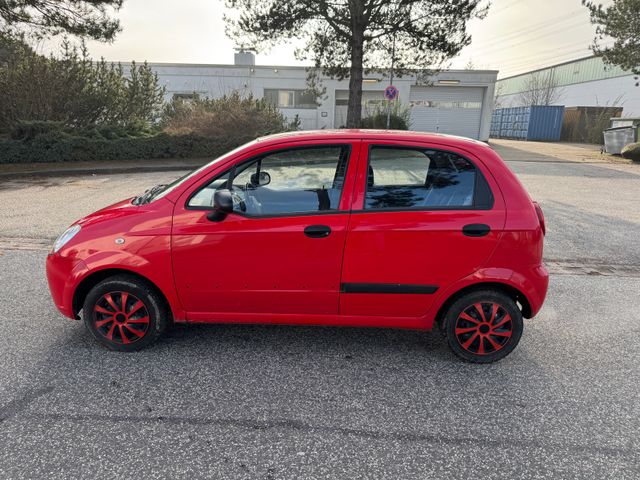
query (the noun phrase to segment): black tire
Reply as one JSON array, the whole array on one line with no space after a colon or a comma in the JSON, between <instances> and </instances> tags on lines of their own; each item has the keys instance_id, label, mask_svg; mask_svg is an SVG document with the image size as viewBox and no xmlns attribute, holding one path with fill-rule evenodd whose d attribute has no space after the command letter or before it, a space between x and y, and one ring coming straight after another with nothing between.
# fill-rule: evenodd
<instances>
[{"instance_id":1,"label":"black tire","mask_svg":"<svg viewBox=\"0 0 640 480\"><path fill-rule=\"evenodd\" d=\"M500 291L492 290L482 290L469 293L456 300L449 308L442 319L442 331L453 353L463 360L474 363L492 363L502 359L512 352L520 340L523 330L523 322L522 313L513 299ZM478 304L483 311L478 310Z\"/></svg>"},{"instance_id":2,"label":"black tire","mask_svg":"<svg viewBox=\"0 0 640 480\"><path fill-rule=\"evenodd\" d=\"M112 350L125 352L138 351L154 343L166 329L170 322L171 315L165 300L153 285L143 279L130 275L123 274L107 278L92 288L86 297L83 307L83 319L88 330L99 343Z\"/></svg>"}]
</instances>

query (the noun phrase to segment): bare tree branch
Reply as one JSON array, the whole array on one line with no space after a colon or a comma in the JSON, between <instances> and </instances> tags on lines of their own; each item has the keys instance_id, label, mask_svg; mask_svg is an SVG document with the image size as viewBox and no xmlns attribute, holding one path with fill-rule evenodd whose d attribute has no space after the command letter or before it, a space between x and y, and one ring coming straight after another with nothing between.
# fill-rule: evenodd
<instances>
[{"instance_id":1,"label":"bare tree branch","mask_svg":"<svg viewBox=\"0 0 640 480\"><path fill-rule=\"evenodd\" d=\"M519 103L525 106L541 105L545 106L557 104L561 99L564 94L555 77L552 70L546 71L535 72L529 75L524 87L524 91L519 94Z\"/></svg>"}]
</instances>

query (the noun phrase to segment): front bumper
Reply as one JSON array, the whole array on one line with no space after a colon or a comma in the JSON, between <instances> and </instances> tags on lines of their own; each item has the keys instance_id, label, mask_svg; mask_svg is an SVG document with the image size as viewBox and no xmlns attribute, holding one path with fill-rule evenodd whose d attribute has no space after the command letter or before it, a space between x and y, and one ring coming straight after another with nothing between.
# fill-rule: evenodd
<instances>
[{"instance_id":1,"label":"front bumper","mask_svg":"<svg viewBox=\"0 0 640 480\"><path fill-rule=\"evenodd\" d=\"M74 258L62 256L58 253L51 253L47 256L46 265L46 271L48 283L51 295L55 305L63 315L72 319L77 318L73 310L73 296L78 284L88 271L87 267L83 261Z\"/></svg>"}]
</instances>

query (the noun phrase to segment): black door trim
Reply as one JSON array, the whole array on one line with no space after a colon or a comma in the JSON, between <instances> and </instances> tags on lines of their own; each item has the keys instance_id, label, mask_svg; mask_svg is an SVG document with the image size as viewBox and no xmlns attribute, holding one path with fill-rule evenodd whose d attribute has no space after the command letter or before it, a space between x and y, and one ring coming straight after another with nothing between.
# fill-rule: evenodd
<instances>
[{"instance_id":1,"label":"black door trim","mask_svg":"<svg viewBox=\"0 0 640 480\"><path fill-rule=\"evenodd\" d=\"M395 284L376 283L341 283L341 293L357 293L380 294L433 294L438 290L439 286L429 285Z\"/></svg>"}]
</instances>

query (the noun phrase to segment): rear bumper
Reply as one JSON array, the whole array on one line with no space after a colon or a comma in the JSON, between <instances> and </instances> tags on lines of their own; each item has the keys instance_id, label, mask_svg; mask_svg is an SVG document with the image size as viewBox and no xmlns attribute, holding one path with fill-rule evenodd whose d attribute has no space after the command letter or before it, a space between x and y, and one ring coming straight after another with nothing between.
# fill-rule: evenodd
<instances>
[{"instance_id":1,"label":"rear bumper","mask_svg":"<svg viewBox=\"0 0 640 480\"><path fill-rule=\"evenodd\" d=\"M534 266L523 272L514 272L511 278L511 282L518 287L528 300L530 307L530 311L525 313L527 318L533 318L541 309L547 294L549 279L548 271L542 262L538 265Z\"/></svg>"},{"instance_id":2,"label":"rear bumper","mask_svg":"<svg viewBox=\"0 0 640 480\"><path fill-rule=\"evenodd\" d=\"M69 318L73 319L77 318L73 310L73 296L75 289L81 278L85 275L88 270L85 264L80 260L51 253L47 256L46 265L46 271L49 288L54 304L63 315Z\"/></svg>"}]
</instances>

